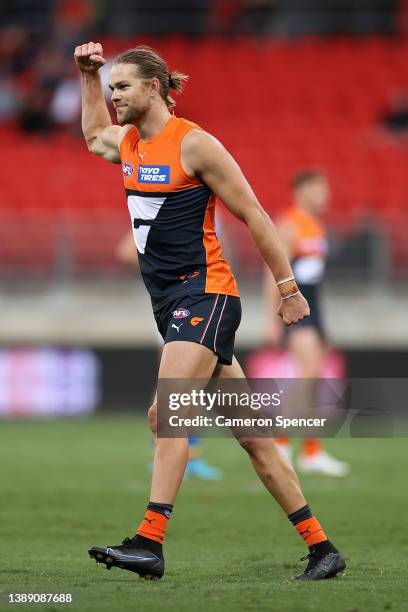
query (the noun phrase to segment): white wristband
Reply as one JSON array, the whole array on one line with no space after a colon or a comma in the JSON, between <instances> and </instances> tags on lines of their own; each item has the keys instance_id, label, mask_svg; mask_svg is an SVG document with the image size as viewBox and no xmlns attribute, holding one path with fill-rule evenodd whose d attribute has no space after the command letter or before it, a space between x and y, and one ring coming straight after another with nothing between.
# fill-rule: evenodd
<instances>
[{"instance_id":1,"label":"white wristband","mask_svg":"<svg viewBox=\"0 0 408 612\"><path fill-rule=\"evenodd\" d=\"M287 296L282 297L281 299L284 300L288 299L298 294L300 294L300 290L295 291L297 292L291 294Z\"/></svg>"},{"instance_id":2,"label":"white wristband","mask_svg":"<svg viewBox=\"0 0 408 612\"><path fill-rule=\"evenodd\" d=\"M279 286L286 283L290 281L295 281L295 279L293 276L281 280L277 282L277 286Z\"/></svg>"}]
</instances>

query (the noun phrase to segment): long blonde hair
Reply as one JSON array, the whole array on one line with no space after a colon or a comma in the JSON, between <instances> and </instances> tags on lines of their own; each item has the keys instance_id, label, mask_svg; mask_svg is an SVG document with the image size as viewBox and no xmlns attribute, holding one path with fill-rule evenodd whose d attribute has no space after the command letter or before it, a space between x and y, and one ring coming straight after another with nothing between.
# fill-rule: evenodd
<instances>
[{"instance_id":1,"label":"long blonde hair","mask_svg":"<svg viewBox=\"0 0 408 612\"><path fill-rule=\"evenodd\" d=\"M145 46L138 46L138 47L128 50L115 57L114 64L135 64L138 68L139 76L143 79L148 79L157 78L160 84L160 90L161 96L169 109L173 108L176 104L175 100L169 95L170 88L181 94L183 90L184 85L188 79L188 75L175 71L169 72L167 64L163 58L154 50Z\"/></svg>"}]
</instances>

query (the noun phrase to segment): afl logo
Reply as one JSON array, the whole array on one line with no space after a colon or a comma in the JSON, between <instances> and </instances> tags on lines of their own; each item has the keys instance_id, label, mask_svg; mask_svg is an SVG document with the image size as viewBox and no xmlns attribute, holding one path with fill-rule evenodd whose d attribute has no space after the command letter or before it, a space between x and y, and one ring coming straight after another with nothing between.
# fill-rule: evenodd
<instances>
[{"instance_id":1,"label":"afl logo","mask_svg":"<svg viewBox=\"0 0 408 612\"><path fill-rule=\"evenodd\" d=\"M122 165L122 170L124 175L128 177L130 177L133 175L134 169L132 164L127 162L123 162Z\"/></svg>"},{"instance_id":2,"label":"afl logo","mask_svg":"<svg viewBox=\"0 0 408 612\"><path fill-rule=\"evenodd\" d=\"M179 308L173 312L173 318L178 319L185 318L189 316L190 316L190 311L184 308Z\"/></svg>"}]
</instances>

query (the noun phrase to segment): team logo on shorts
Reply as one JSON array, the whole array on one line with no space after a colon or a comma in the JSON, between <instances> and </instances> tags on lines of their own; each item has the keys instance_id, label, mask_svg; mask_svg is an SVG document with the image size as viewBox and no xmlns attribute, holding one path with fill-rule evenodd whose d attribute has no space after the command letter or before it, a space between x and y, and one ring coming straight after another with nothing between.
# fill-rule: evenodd
<instances>
[{"instance_id":1,"label":"team logo on shorts","mask_svg":"<svg viewBox=\"0 0 408 612\"><path fill-rule=\"evenodd\" d=\"M173 312L173 318L178 319L185 318L189 316L190 316L190 311L187 309L183 308L179 308Z\"/></svg>"},{"instance_id":2,"label":"team logo on shorts","mask_svg":"<svg viewBox=\"0 0 408 612\"><path fill-rule=\"evenodd\" d=\"M190 321L190 322L192 326L196 326L204 320L204 318L200 317L193 317Z\"/></svg>"},{"instance_id":3,"label":"team logo on shorts","mask_svg":"<svg viewBox=\"0 0 408 612\"><path fill-rule=\"evenodd\" d=\"M134 169L133 165L132 164L127 162L123 162L122 165L122 170L124 175L128 177L130 177L133 175Z\"/></svg>"}]
</instances>

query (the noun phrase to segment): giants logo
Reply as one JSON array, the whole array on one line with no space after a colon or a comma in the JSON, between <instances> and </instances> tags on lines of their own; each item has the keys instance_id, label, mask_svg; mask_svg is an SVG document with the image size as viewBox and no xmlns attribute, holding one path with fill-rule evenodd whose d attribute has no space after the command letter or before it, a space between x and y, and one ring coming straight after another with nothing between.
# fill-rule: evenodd
<instances>
[{"instance_id":1,"label":"giants logo","mask_svg":"<svg viewBox=\"0 0 408 612\"><path fill-rule=\"evenodd\" d=\"M197 326L199 324L203 321L204 321L204 318L200 317L194 317L190 320L190 324L193 326Z\"/></svg>"}]
</instances>

